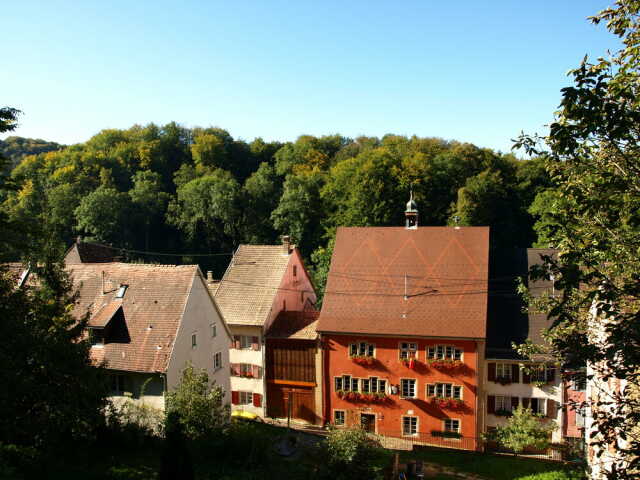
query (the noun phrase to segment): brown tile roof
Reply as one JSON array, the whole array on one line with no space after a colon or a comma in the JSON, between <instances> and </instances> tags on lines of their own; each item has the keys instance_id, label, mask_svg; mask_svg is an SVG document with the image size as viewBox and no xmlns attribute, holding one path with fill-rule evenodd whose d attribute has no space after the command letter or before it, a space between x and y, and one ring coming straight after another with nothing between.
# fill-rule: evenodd
<instances>
[{"instance_id":1,"label":"brown tile roof","mask_svg":"<svg viewBox=\"0 0 640 480\"><path fill-rule=\"evenodd\" d=\"M269 317L275 296L281 283L291 255L286 253L282 245L241 245L235 253L220 283L214 285L210 285L210 289L227 323L231 325L264 325Z\"/></svg>"},{"instance_id":2,"label":"brown tile roof","mask_svg":"<svg viewBox=\"0 0 640 480\"><path fill-rule=\"evenodd\" d=\"M117 261L121 259L121 255L117 249L105 245L94 243L80 242L73 245L65 255L66 258L71 258L73 255L69 255L74 248L76 249L81 263L108 263Z\"/></svg>"},{"instance_id":3,"label":"brown tile roof","mask_svg":"<svg viewBox=\"0 0 640 480\"><path fill-rule=\"evenodd\" d=\"M118 312L122 307L122 303L121 299L116 299L103 306L100 310L90 317L88 324L88 326L93 327L100 327L104 328Z\"/></svg>"},{"instance_id":4,"label":"brown tile roof","mask_svg":"<svg viewBox=\"0 0 640 480\"><path fill-rule=\"evenodd\" d=\"M528 337L534 344L545 346L546 342L542 336L542 332L552 326L553 321L548 319L547 314L537 313L528 313L529 322ZM546 248L529 248L527 251L527 264L529 273L533 265L542 265L544 262L543 257L548 256L557 259L558 250ZM529 279L527 283L532 297L540 297L546 294L551 294L553 290L553 281L544 279L533 280Z\"/></svg>"},{"instance_id":5,"label":"brown tile roof","mask_svg":"<svg viewBox=\"0 0 640 480\"><path fill-rule=\"evenodd\" d=\"M281 311L268 329L267 334L267 338L313 340L317 338L317 322L320 312L314 311Z\"/></svg>"},{"instance_id":6,"label":"brown tile roof","mask_svg":"<svg viewBox=\"0 0 640 480\"><path fill-rule=\"evenodd\" d=\"M338 231L317 331L327 332L425 336L457 338L484 338L486 325L489 227L422 227L415 229L396 227L340 227Z\"/></svg>"},{"instance_id":7,"label":"brown tile roof","mask_svg":"<svg viewBox=\"0 0 640 480\"><path fill-rule=\"evenodd\" d=\"M96 362L104 361L109 369L142 372L161 372L166 370L172 352L174 340L177 333L191 288L199 268L194 265L178 266L114 263L71 264L67 268L80 295L73 313L79 317L89 312L91 321L101 322L100 318L107 315L117 304L115 297L119 284L129 285L121 302L128 342L108 342L102 347L92 347L91 352L92 360ZM103 294L103 271L105 289Z\"/></svg>"}]
</instances>

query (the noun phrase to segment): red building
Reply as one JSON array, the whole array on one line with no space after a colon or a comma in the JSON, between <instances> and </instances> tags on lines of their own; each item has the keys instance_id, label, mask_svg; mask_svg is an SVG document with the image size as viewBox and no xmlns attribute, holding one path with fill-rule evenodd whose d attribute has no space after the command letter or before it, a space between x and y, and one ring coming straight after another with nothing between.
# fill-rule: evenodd
<instances>
[{"instance_id":1,"label":"red building","mask_svg":"<svg viewBox=\"0 0 640 480\"><path fill-rule=\"evenodd\" d=\"M564 395L564 401L566 409L563 425L563 436L566 438L580 439L579 442L584 443L585 425L585 408L584 403L586 399L586 380L584 371L574 371L572 372L565 372L565 379L563 383Z\"/></svg>"},{"instance_id":2,"label":"red building","mask_svg":"<svg viewBox=\"0 0 640 480\"><path fill-rule=\"evenodd\" d=\"M324 396L324 421L338 426L360 426L382 435L409 438L414 441L477 450L479 436L477 412L481 411L479 389L484 356L487 301L488 253L489 231L487 227L418 227L416 204L410 201L407 210L407 227L338 228L318 329L322 336Z\"/></svg>"}]
</instances>

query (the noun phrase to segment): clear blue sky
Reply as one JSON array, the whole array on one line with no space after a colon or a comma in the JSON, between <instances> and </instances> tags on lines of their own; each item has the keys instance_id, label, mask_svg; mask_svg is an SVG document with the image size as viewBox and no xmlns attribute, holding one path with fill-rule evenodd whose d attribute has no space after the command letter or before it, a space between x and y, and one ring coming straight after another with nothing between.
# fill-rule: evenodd
<instances>
[{"instance_id":1,"label":"clear blue sky","mask_svg":"<svg viewBox=\"0 0 640 480\"><path fill-rule=\"evenodd\" d=\"M21 0L2 4L3 40L0 104L24 110L20 127L12 134L67 143L83 142L103 128L127 128L134 124L177 122L187 126L220 126L241 139L292 140L301 134L382 135L386 133L442 137L507 151L520 130L543 133L560 100L560 89L567 84L566 70L578 65L585 53L600 55L618 44L603 26L595 27L585 19L613 2L604 0L378 1L125 1L75 2Z\"/></svg>"}]
</instances>

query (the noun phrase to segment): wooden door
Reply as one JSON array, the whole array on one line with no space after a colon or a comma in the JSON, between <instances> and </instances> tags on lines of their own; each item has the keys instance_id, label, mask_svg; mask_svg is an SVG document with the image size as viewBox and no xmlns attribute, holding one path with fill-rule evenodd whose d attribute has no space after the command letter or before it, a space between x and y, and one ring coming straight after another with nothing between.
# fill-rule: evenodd
<instances>
[{"instance_id":1,"label":"wooden door","mask_svg":"<svg viewBox=\"0 0 640 480\"><path fill-rule=\"evenodd\" d=\"M315 397L312 389L296 389L293 393L293 397L294 399L292 415L294 418L303 420L314 424L316 419L315 408Z\"/></svg>"},{"instance_id":2,"label":"wooden door","mask_svg":"<svg viewBox=\"0 0 640 480\"><path fill-rule=\"evenodd\" d=\"M367 432L371 433L375 433L375 415L373 414L366 414L362 413L360 417L360 420L361 428Z\"/></svg>"}]
</instances>

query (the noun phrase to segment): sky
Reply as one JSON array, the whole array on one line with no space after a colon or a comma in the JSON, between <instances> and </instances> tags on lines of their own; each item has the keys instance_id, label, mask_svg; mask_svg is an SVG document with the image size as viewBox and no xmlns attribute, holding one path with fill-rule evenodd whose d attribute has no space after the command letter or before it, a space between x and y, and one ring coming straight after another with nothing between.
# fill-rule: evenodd
<instances>
[{"instance_id":1,"label":"sky","mask_svg":"<svg viewBox=\"0 0 640 480\"><path fill-rule=\"evenodd\" d=\"M236 138L290 141L301 135L381 136L388 133L458 140L507 152L520 131L544 134L560 101L560 89L569 84L567 70L578 66L585 54L600 56L619 45L603 25L594 26L585 19L611 4L611 0L373 1L161 1L24 1L3 3L3 50L0 71L0 105L22 109L19 128L10 134L69 144L83 142L104 128L128 128L135 124L178 122L185 126L219 126Z\"/></svg>"}]
</instances>

